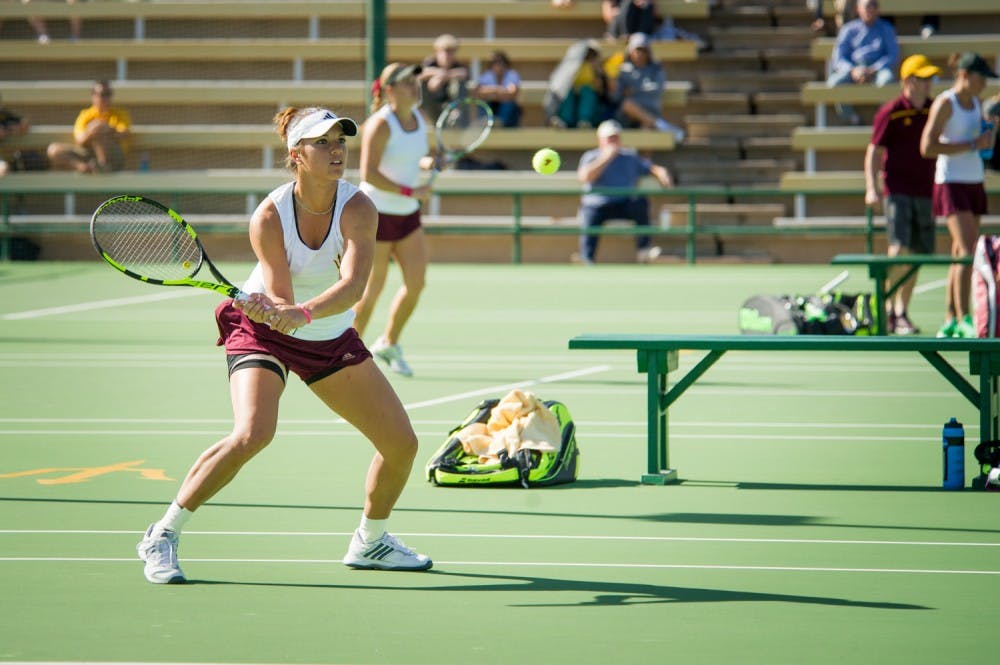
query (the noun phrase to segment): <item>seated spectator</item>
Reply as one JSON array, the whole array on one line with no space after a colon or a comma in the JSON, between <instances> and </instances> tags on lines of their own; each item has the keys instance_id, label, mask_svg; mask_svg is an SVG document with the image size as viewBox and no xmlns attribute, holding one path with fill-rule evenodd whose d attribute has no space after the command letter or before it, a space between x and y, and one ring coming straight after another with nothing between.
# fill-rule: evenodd
<instances>
[{"instance_id":1,"label":"seated spectator","mask_svg":"<svg viewBox=\"0 0 1000 665\"><path fill-rule=\"evenodd\" d=\"M654 4L652 0L602 0L602 18L605 23L605 36L612 39L626 38L635 33L652 34L656 29L658 23Z\"/></svg>"},{"instance_id":2,"label":"seated spectator","mask_svg":"<svg viewBox=\"0 0 1000 665\"><path fill-rule=\"evenodd\" d=\"M706 51L709 47L702 38L675 25L672 17L660 13L657 9L654 0L602 0L602 18L605 23L605 36L610 39L620 39L627 40L632 34L641 33L648 35L652 41L664 41L685 40L695 42L699 51Z\"/></svg>"},{"instance_id":3,"label":"seated spectator","mask_svg":"<svg viewBox=\"0 0 1000 665\"><path fill-rule=\"evenodd\" d=\"M30 127L30 123L25 119L4 107L0 107L0 142L10 136L22 135L28 131ZM6 159L0 158L0 178L12 170L11 166Z\"/></svg>"},{"instance_id":4,"label":"seated spectator","mask_svg":"<svg viewBox=\"0 0 1000 665\"><path fill-rule=\"evenodd\" d=\"M614 94L618 104L617 117L623 126L673 132L678 142L683 141L685 134L683 130L666 121L662 116L662 99L666 78L665 72L661 64L653 60L648 36L642 33L635 33L629 39L624 61L619 69L614 88Z\"/></svg>"},{"instance_id":5,"label":"seated spectator","mask_svg":"<svg viewBox=\"0 0 1000 665\"><path fill-rule=\"evenodd\" d=\"M644 196L613 196L593 192L593 188L635 188L643 175L652 174L663 187L672 187L672 180L668 170L640 156L635 149L624 148L621 143L621 126L617 121L608 120L601 123L597 129L598 147L585 152L580 160L577 172L578 179L584 185L585 193L581 200L581 221L584 228L589 229L602 226L605 221L612 219L630 219L640 226L649 226L649 199ZM599 235L583 234L580 239L580 252L573 258L586 265L594 264ZM661 255L660 247L651 246L649 236L641 235L636 238L638 263L646 263Z\"/></svg>"},{"instance_id":6,"label":"seated spectator","mask_svg":"<svg viewBox=\"0 0 1000 665\"><path fill-rule=\"evenodd\" d=\"M487 69L480 75L475 92L475 96L487 102L492 109L497 120L504 127L516 127L520 126L521 108L520 103L521 79L517 71L512 68L510 60L503 51L494 51L491 55Z\"/></svg>"},{"instance_id":7,"label":"seated spectator","mask_svg":"<svg viewBox=\"0 0 1000 665\"><path fill-rule=\"evenodd\" d=\"M830 87L847 84L874 84L881 87L894 81L899 58L899 49L895 30L890 23L880 17L877 0L859 0L856 5L859 17L845 24L838 34L833 54L833 70L826 81ZM837 104L836 110L839 117L850 124L859 125L862 121L852 106Z\"/></svg>"},{"instance_id":8,"label":"seated spectator","mask_svg":"<svg viewBox=\"0 0 1000 665\"><path fill-rule=\"evenodd\" d=\"M607 89L606 78L600 62L600 44L593 40L572 43L551 76L543 104L549 124L556 127L594 127L607 117Z\"/></svg>"},{"instance_id":9,"label":"seated spectator","mask_svg":"<svg viewBox=\"0 0 1000 665\"><path fill-rule=\"evenodd\" d=\"M460 41L452 34L441 34L434 42L434 53L426 58L421 64L422 68L419 78L422 88L423 109L433 123L444 107L452 101L466 97L469 74L468 68L456 59Z\"/></svg>"},{"instance_id":10,"label":"seated spectator","mask_svg":"<svg viewBox=\"0 0 1000 665\"><path fill-rule=\"evenodd\" d=\"M82 173L103 173L123 170L125 163L125 157L131 135L131 118L127 111L111 106L112 90L109 81L97 81L91 90L92 104L78 114L73 130L74 144L54 143L48 146L47 153L53 169L72 170Z\"/></svg>"},{"instance_id":11,"label":"seated spectator","mask_svg":"<svg viewBox=\"0 0 1000 665\"><path fill-rule=\"evenodd\" d=\"M838 32L845 23L856 17L853 6L849 0L835 0L834 7L835 27ZM826 23L823 12L824 4L824 0L807 0L807 7L814 11L814 19L811 25L813 31L817 32L821 32L825 31Z\"/></svg>"},{"instance_id":12,"label":"seated spectator","mask_svg":"<svg viewBox=\"0 0 1000 665\"><path fill-rule=\"evenodd\" d=\"M50 39L46 22L43 18L35 16L29 16L28 21L36 32L37 38L39 43L45 44L49 43ZM79 16L74 16L69 19L70 29L70 40L75 42L79 40L81 34L82 24L82 20ZM76 0L66 0L68 4L76 4ZM26 5L31 0L22 0Z\"/></svg>"}]
</instances>

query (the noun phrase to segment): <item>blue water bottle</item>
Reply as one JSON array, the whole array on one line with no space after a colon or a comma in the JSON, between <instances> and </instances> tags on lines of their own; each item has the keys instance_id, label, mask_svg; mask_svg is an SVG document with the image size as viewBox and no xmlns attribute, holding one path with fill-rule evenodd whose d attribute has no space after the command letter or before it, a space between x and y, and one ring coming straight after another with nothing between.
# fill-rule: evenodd
<instances>
[{"instance_id":1,"label":"blue water bottle","mask_svg":"<svg viewBox=\"0 0 1000 665\"><path fill-rule=\"evenodd\" d=\"M963 489L965 480L964 461L964 429L962 424L953 417L944 425L942 433L943 449L943 488L948 490Z\"/></svg>"},{"instance_id":2,"label":"blue water bottle","mask_svg":"<svg viewBox=\"0 0 1000 665\"><path fill-rule=\"evenodd\" d=\"M992 144L990 147L979 150L980 157L984 160L988 160L992 159L994 149ZM984 133L992 131L994 127L993 123L983 118L982 123L982 132ZM994 138L994 145L995 143L995 136Z\"/></svg>"}]
</instances>

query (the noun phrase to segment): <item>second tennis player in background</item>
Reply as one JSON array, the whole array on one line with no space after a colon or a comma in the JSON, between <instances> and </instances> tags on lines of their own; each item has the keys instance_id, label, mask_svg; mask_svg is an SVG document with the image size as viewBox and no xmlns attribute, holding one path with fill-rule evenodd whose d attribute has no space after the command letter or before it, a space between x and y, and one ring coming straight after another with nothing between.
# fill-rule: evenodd
<instances>
[{"instance_id":1,"label":"second tennis player in background","mask_svg":"<svg viewBox=\"0 0 1000 665\"><path fill-rule=\"evenodd\" d=\"M378 227L372 272L364 295L355 307L356 315L355 328L363 335L387 278L390 259L395 260L401 269L403 283L393 298L383 332L371 346L372 353L400 375L411 376L412 370L404 358L399 342L403 329L413 313L425 284L429 253L420 215L421 203L429 196L429 187L421 184L421 171L434 165L429 155L428 125L420 109L421 91L417 77L421 70L419 66L390 63L372 85L372 114L366 122L362 140L360 160L361 190L371 198L378 210Z\"/></svg>"},{"instance_id":2,"label":"second tennis player in background","mask_svg":"<svg viewBox=\"0 0 1000 665\"><path fill-rule=\"evenodd\" d=\"M357 135L357 123L321 108L287 108L275 117L275 127L287 146L289 167L296 179L273 190L252 215L249 228L251 244L258 262L242 290L251 296L246 302L227 300L215 311L222 345L226 348L234 422L233 431L202 453L188 473L176 497L161 520L151 525L137 548L148 582L173 583L185 581L177 559L178 537L189 515L227 485L247 462L270 443L277 429L278 407L289 370L297 374L326 405L353 426L377 449L367 474L365 504L359 528L355 532L343 563L361 569L427 570L432 560L411 550L386 531L387 520L407 481L417 449L417 438L399 399L355 331L353 306L363 294L375 254L376 210L370 199L343 178L347 157L346 137Z\"/></svg>"}]
</instances>

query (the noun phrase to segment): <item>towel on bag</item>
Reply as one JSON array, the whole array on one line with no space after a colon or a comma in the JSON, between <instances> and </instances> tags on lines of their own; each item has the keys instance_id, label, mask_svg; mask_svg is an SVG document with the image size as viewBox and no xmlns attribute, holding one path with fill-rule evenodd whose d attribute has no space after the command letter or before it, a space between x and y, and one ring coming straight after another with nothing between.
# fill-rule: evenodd
<instances>
[{"instance_id":1,"label":"towel on bag","mask_svg":"<svg viewBox=\"0 0 1000 665\"><path fill-rule=\"evenodd\" d=\"M467 454L477 455L481 464L499 461L499 452L505 449L510 457L523 448L551 452L558 450L560 445L561 431L557 417L532 393L515 389L506 395L492 410L486 423L472 423L455 434Z\"/></svg>"}]
</instances>

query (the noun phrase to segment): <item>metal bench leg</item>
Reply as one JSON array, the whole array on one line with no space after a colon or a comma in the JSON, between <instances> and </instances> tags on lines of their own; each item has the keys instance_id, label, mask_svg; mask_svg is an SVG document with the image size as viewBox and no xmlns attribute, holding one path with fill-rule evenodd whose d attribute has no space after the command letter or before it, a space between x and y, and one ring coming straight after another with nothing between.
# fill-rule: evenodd
<instances>
[{"instance_id":1,"label":"metal bench leg","mask_svg":"<svg viewBox=\"0 0 1000 665\"><path fill-rule=\"evenodd\" d=\"M668 429L668 407L661 403L661 396L665 394L668 384L668 372L671 368L668 362L668 351L638 351L639 369L647 374L647 472L641 476L641 484L663 485L678 481L677 470L669 468ZM671 352L672 364L676 368L676 352Z\"/></svg>"}]
</instances>

